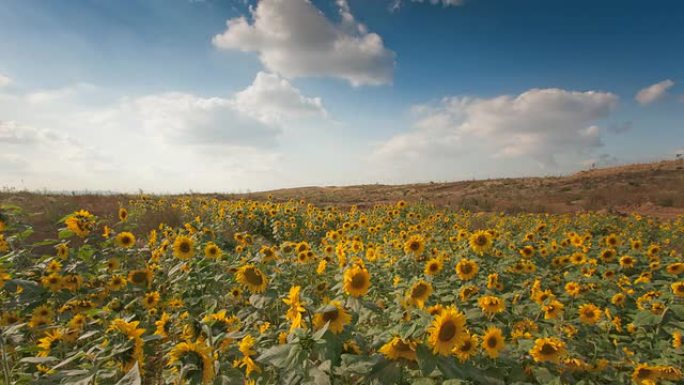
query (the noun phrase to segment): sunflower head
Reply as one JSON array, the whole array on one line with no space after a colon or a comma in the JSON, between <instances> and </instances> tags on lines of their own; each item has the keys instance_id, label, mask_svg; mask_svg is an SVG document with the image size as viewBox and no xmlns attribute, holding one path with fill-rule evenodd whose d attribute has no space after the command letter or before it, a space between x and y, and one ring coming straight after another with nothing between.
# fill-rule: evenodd
<instances>
[{"instance_id":1,"label":"sunflower head","mask_svg":"<svg viewBox=\"0 0 684 385\"><path fill-rule=\"evenodd\" d=\"M235 275L237 281L248 289L252 292L256 293L260 293L264 292L268 284L268 279L262 271L253 264L242 265L236 272Z\"/></svg>"},{"instance_id":2,"label":"sunflower head","mask_svg":"<svg viewBox=\"0 0 684 385\"><path fill-rule=\"evenodd\" d=\"M442 355L449 355L454 347L460 342L467 337L466 320L465 315L453 307L448 307L433 319L431 326L427 329L429 334L428 341L434 353Z\"/></svg>"},{"instance_id":3,"label":"sunflower head","mask_svg":"<svg viewBox=\"0 0 684 385\"><path fill-rule=\"evenodd\" d=\"M360 297L366 294L371 286L370 275L366 268L355 263L354 265L345 270L343 279L344 283L344 289L347 294L356 297Z\"/></svg>"}]
</instances>

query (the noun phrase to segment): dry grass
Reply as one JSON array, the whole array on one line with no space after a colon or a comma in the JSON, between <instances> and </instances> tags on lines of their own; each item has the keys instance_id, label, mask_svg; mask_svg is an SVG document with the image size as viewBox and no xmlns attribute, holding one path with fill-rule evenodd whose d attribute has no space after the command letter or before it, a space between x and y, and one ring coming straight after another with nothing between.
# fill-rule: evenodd
<instances>
[{"instance_id":1,"label":"dry grass","mask_svg":"<svg viewBox=\"0 0 684 385\"><path fill-rule=\"evenodd\" d=\"M363 208L382 203L395 202L399 200L429 203L444 207L474 211L501 212L565 213L587 211L601 211L622 214L634 212L655 217L670 218L684 214L684 160L678 160L591 170L563 177L529 178L509 178L473 181L403 185L366 185L342 187L305 187L246 194L208 194L204 196L222 199L266 199L271 194L274 200L281 201L302 199L320 206L345 206L356 205ZM0 192L0 204L14 204L23 208L35 230L34 239L50 238L56 222L66 214L79 209L86 209L99 216L112 218L120 206L125 206L133 196L125 195L81 194L51 194L24 192ZM161 222L177 226L180 219L180 213L171 210L149 214L138 220L139 228L145 230L155 227Z\"/></svg>"}]
</instances>

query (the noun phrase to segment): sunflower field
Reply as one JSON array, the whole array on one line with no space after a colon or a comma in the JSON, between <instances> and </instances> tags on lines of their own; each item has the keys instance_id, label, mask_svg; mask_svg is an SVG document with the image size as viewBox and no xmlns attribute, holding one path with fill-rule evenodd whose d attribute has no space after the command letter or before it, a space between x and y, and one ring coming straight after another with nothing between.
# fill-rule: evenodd
<instances>
[{"instance_id":1,"label":"sunflower field","mask_svg":"<svg viewBox=\"0 0 684 385\"><path fill-rule=\"evenodd\" d=\"M68 214L55 225L52 239L35 240L29 217L18 207L5 205L0 213L0 383L9 384L506 384L672 384L684 382L682 336L684 325L684 221L589 213L558 215L530 214L476 214L402 202L367 208L321 208L298 201L225 201L200 197L160 198L141 197L127 202L107 220L83 210ZM147 223L158 212L171 209L180 213L178 224Z\"/></svg>"}]
</instances>

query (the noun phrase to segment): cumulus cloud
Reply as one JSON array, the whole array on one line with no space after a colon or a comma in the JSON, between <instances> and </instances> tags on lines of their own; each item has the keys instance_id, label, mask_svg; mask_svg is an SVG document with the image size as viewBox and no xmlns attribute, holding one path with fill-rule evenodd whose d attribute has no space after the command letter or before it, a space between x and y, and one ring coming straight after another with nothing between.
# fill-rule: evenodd
<instances>
[{"instance_id":1,"label":"cumulus cloud","mask_svg":"<svg viewBox=\"0 0 684 385\"><path fill-rule=\"evenodd\" d=\"M15 171L0 174L0 185L55 189L88 187L100 190L143 189L157 191L177 191L191 188L204 191L230 191L248 186L266 188L280 179L281 156L278 146L285 129L326 120L327 114L320 98L306 96L287 80L275 74L259 73L247 88L229 96L205 96L182 92L164 92L145 95L120 97L94 86L78 84L50 90L0 92L0 162Z\"/></svg>"},{"instance_id":2,"label":"cumulus cloud","mask_svg":"<svg viewBox=\"0 0 684 385\"><path fill-rule=\"evenodd\" d=\"M515 96L504 95L488 99L465 97L446 97L436 104L416 106L412 109L416 120L413 131L396 135L376 148L374 157L379 160L391 161L417 159L454 159L466 151L478 151L496 158L530 157L543 166L554 166L558 155L584 151L602 146L599 127L596 122L608 116L618 101L618 97L611 93L591 91L580 92L557 89L532 89Z\"/></svg>"},{"instance_id":3,"label":"cumulus cloud","mask_svg":"<svg viewBox=\"0 0 684 385\"><path fill-rule=\"evenodd\" d=\"M378 34L369 32L366 26L356 21L350 10L346 0L337 0L341 20L336 23L330 20L308 0L260 0L257 5L251 12L251 21L244 16L228 20L226 30L212 39L212 43L219 49L231 49L258 53L260 61L269 71L278 73L286 77L331 76L346 80L354 86L369 85L378 85L391 83L393 77L395 53L385 47L382 39Z\"/></svg>"},{"instance_id":4,"label":"cumulus cloud","mask_svg":"<svg viewBox=\"0 0 684 385\"><path fill-rule=\"evenodd\" d=\"M0 74L0 88L3 87L8 86L12 81L10 77L1 73Z\"/></svg>"},{"instance_id":5,"label":"cumulus cloud","mask_svg":"<svg viewBox=\"0 0 684 385\"><path fill-rule=\"evenodd\" d=\"M310 117L325 117L327 113L324 108L321 99L317 97L311 98L305 96L287 80L275 74L259 72L251 85L244 90L237 93L232 101L235 108L243 113L267 124L273 124L284 119L296 119Z\"/></svg>"},{"instance_id":6,"label":"cumulus cloud","mask_svg":"<svg viewBox=\"0 0 684 385\"><path fill-rule=\"evenodd\" d=\"M666 93L668 89L672 87L675 83L671 80L667 79L649 86L640 90L636 95L635 98L641 105L646 105L654 102L662 98Z\"/></svg>"}]
</instances>

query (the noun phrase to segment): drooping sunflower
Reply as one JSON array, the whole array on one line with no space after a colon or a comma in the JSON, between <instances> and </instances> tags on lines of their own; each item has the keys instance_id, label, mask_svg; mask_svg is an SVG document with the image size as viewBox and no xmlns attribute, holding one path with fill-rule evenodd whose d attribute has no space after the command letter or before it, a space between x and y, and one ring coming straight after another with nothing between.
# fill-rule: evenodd
<instances>
[{"instance_id":1,"label":"drooping sunflower","mask_svg":"<svg viewBox=\"0 0 684 385\"><path fill-rule=\"evenodd\" d=\"M483 312L487 317L492 318L496 314L502 312L505 308L504 302L501 298L494 296L483 296L478 299L478 304Z\"/></svg>"},{"instance_id":2,"label":"drooping sunflower","mask_svg":"<svg viewBox=\"0 0 684 385\"><path fill-rule=\"evenodd\" d=\"M241 284L248 288L251 292L256 293L260 293L264 292L268 284L268 279L261 270L252 264L247 264L240 267L235 274L236 280Z\"/></svg>"},{"instance_id":3,"label":"drooping sunflower","mask_svg":"<svg viewBox=\"0 0 684 385\"><path fill-rule=\"evenodd\" d=\"M69 246L65 243L61 243L56 246L55 245L57 256L63 260L67 259L69 255L69 250L70 252Z\"/></svg>"},{"instance_id":4,"label":"drooping sunflower","mask_svg":"<svg viewBox=\"0 0 684 385\"><path fill-rule=\"evenodd\" d=\"M653 367L647 364L638 364L635 368L631 376L634 382L640 385L655 384L659 377L659 373L656 367Z\"/></svg>"},{"instance_id":5,"label":"drooping sunflower","mask_svg":"<svg viewBox=\"0 0 684 385\"><path fill-rule=\"evenodd\" d=\"M558 363L560 359L564 357L566 353L565 343L558 338L550 337L536 339L534 345L529 352L535 362L549 362Z\"/></svg>"},{"instance_id":6,"label":"drooping sunflower","mask_svg":"<svg viewBox=\"0 0 684 385\"><path fill-rule=\"evenodd\" d=\"M345 270L343 279L345 292L349 295L356 297L360 297L366 294L371 286L370 275L366 268L358 264L355 264Z\"/></svg>"},{"instance_id":7,"label":"drooping sunflower","mask_svg":"<svg viewBox=\"0 0 684 385\"><path fill-rule=\"evenodd\" d=\"M481 256L491 248L493 244L493 240L492 235L488 232L484 230L478 230L471 235L469 239L469 245L473 251Z\"/></svg>"},{"instance_id":8,"label":"drooping sunflower","mask_svg":"<svg viewBox=\"0 0 684 385\"><path fill-rule=\"evenodd\" d=\"M482 347L490 358L497 358L505 346L505 341L503 335L502 330L493 326L488 328L482 338Z\"/></svg>"},{"instance_id":9,"label":"drooping sunflower","mask_svg":"<svg viewBox=\"0 0 684 385\"><path fill-rule=\"evenodd\" d=\"M316 329L320 329L325 326L325 324L329 322L328 329L335 334L338 334L342 332L345 326L351 322L351 316L345 309L339 301L331 301L322 311L318 312L314 315L313 324Z\"/></svg>"},{"instance_id":10,"label":"drooping sunflower","mask_svg":"<svg viewBox=\"0 0 684 385\"><path fill-rule=\"evenodd\" d=\"M135 244L136 239L135 237L132 233L128 232L120 232L122 233L117 234L115 239L115 243L120 247L125 248L130 248L134 246Z\"/></svg>"},{"instance_id":11,"label":"drooping sunflower","mask_svg":"<svg viewBox=\"0 0 684 385\"><path fill-rule=\"evenodd\" d=\"M191 258L194 254L194 241L189 236L180 235L175 238L173 245L173 253L175 257L182 260L186 260Z\"/></svg>"},{"instance_id":12,"label":"drooping sunflower","mask_svg":"<svg viewBox=\"0 0 684 385\"><path fill-rule=\"evenodd\" d=\"M123 208L119 208L118 212L118 216L121 222L126 222L128 218L128 212L125 208L121 207Z\"/></svg>"},{"instance_id":13,"label":"drooping sunflower","mask_svg":"<svg viewBox=\"0 0 684 385\"><path fill-rule=\"evenodd\" d=\"M49 356L52 350L59 342L62 338L63 334L62 330L57 329L46 332L43 338L39 339L37 345L40 349L37 355L40 357L45 357Z\"/></svg>"},{"instance_id":14,"label":"drooping sunflower","mask_svg":"<svg viewBox=\"0 0 684 385\"><path fill-rule=\"evenodd\" d=\"M411 361L416 361L417 358L416 353L417 342L410 339L403 339L397 336L395 336L381 347L378 351L390 360L397 360L401 358Z\"/></svg>"},{"instance_id":15,"label":"drooping sunflower","mask_svg":"<svg viewBox=\"0 0 684 385\"><path fill-rule=\"evenodd\" d=\"M600 308L590 303L579 306L579 317L581 322L587 324L595 324L601 319L602 315Z\"/></svg>"},{"instance_id":16,"label":"drooping sunflower","mask_svg":"<svg viewBox=\"0 0 684 385\"><path fill-rule=\"evenodd\" d=\"M431 284L423 280L419 280L419 281L413 284L406 294L406 302L411 305L413 305L421 309L423 308L428 298L432 293L433 289Z\"/></svg>"},{"instance_id":17,"label":"drooping sunflower","mask_svg":"<svg viewBox=\"0 0 684 385\"><path fill-rule=\"evenodd\" d=\"M479 270L479 266L475 261L463 258L459 261L455 268L457 274L461 280L466 281L473 279L477 274Z\"/></svg>"},{"instance_id":18,"label":"drooping sunflower","mask_svg":"<svg viewBox=\"0 0 684 385\"><path fill-rule=\"evenodd\" d=\"M88 235L93 229L95 225L95 217L89 212L85 210L80 210L75 212L67 218L66 218L64 222L68 230L69 230L77 235L82 238Z\"/></svg>"},{"instance_id":19,"label":"drooping sunflower","mask_svg":"<svg viewBox=\"0 0 684 385\"><path fill-rule=\"evenodd\" d=\"M306 310L303 306L300 296L301 286L295 285L290 288L287 298L283 299L283 302L289 306L289 307L286 313L286 319L290 321L291 325L290 332L298 328L306 328L302 315Z\"/></svg>"},{"instance_id":20,"label":"drooping sunflower","mask_svg":"<svg viewBox=\"0 0 684 385\"><path fill-rule=\"evenodd\" d=\"M424 274L429 276L433 276L437 274L442 270L443 266L441 259L437 258L432 258L426 262L424 270Z\"/></svg>"},{"instance_id":21,"label":"drooping sunflower","mask_svg":"<svg viewBox=\"0 0 684 385\"><path fill-rule=\"evenodd\" d=\"M465 339L468 335L466 328L466 319L463 313L452 306L445 309L438 315L434 318L428 330L429 335L428 340L429 345L432 347L433 353L443 355L449 355L453 348Z\"/></svg>"},{"instance_id":22,"label":"drooping sunflower","mask_svg":"<svg viewBox=\"0 0 684 385\"><path fill-rule=\"evenodd\" d=\"M548 304L542 306L542 310L544 311L544 319L556 319L562 314L564 310L564 306L561 302L557 300L553 300Z\"/></svg>"},{"instance_id":23,"label":"drooping sunflower","mask_svg":"<svg viewBox=\"0 0 684 385\"><path fill-rule=\"evenodd\" d=\"M140 321L126 321L120 318L112 320L106 332L116 332L133 342L133 346L124 351L121 351L116 358L120 365L122 371L126 372L135 365L138 364L141 370L144 363L143 347L144 343L141 337L144 333L146 329L138 328Z\"/></svg>"},{"instance_id":24,"label":"drooping sunflower","mask_svg":"<svg viewBox=\"0 0 684 385\"><path fill-rule=\"evenodd\" d=\"M479 342L478 336L473 334L474 335L469 335L459 343L456 346L453 350L453 353L456 355L460 362L464 362L468 360L476 354L478 350L478 346Z\"/></svg>"},{"instance_id":25,"label":"drooping sunflower","mask_svg":"<svg viewBox=\"0 0 684 385\"><path fill-rule=\"evenodd\" d=\"M251 357L253 355L257 353L253 348L256 343L256 341L252 336L248 334L241 340L238 347L239 351L243 354L243 358L235 361L234 366L245 367L246 375L248 378L252 372L258 372L262 369L255 363Z\"/></svg>"},{"instance_id":26,"label":"drooping sunflower","mask_svg":"<svg viewBox=\"0 0 684 385\"><path fill-rule=\"evenodd\" d=\"M211 383L214 377L214 362L211 356L211 349L204 340L200 339L193 342L187 341L178 343L169 351L168 355L169 359L167 365L171 367L178 364L186 369L179 372L185 377L180 381L187 380L191 383L199 383L201 380L202 385L207 385Z\"/></svg>"}]
</instances>

